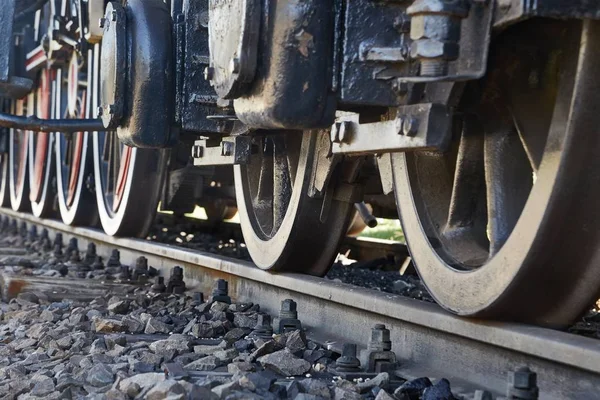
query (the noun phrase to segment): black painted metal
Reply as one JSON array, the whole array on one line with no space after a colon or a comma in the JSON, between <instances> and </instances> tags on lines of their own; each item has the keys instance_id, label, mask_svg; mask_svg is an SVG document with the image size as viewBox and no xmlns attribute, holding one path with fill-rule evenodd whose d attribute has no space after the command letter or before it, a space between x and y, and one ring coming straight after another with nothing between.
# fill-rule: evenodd
<instances>
[{"instance_id":1,"label":"black painted metal","mask_svg":"<svg viewBox=\"0 0 600 400\"><path fill-rule=\"evenodd\" d=\"M300 2L289 0L268 1L268 9L263 10L261 38L258 49L260 60L251 89L244 96L234 100L236 114L239 120L250 127L272 129L303 129L329 126L333 123L335 108L335 96L331 90L332 79L333 37L334 18L333 11L333 0L313 0Z\"/></svg>"},{"instance_id":2,"label":"black painted metal","mask_svg":"<svg viewBox=\"0 0 600 400\"><path fill-rule=\"evenodd\" d=\"M115 59L115 66L106 73L103 72L102 92L115 81L124 80L122 90L115 91L114 96L106 96L103 102L103 116L113 108L116 114L115 122L119 138L125 145L148 148L162 148L172 146L177 141L177 131L170 129L173 120L174 96L173 83L174 77L172 55L172 28L169 8L162 0L129 0L125 6L126 17L123 21L117 6L116 21L110 21L113 16L107 13L105 22L111 26L116 22L118 26L125 25L124 29L118 29L110 36L113 40L103 40L103 59ZM124 60L118 55L122 50L120 42L125 44ZM118 115L120 103L124 105L122 117Z\"/></svg>"},{"instance_id":3,"label":"black painted metal","mask_svg":"<svg viewBox=\"0 0 600 400\"><path fill-rule=\"evenodd\" d=\"M35 116L20 116L4 113L0 113L0 127L12 128L32 131L37 132L70 132L93 131L104 130L102 120L98 119L41 119Z\"/></svg>"},{"instance_id":4,"label":"black painted metal","mask_svg":"<svg viewBox=\"0 0 600 400\"><path fill-rule=\"evenodd\" d=\"M228 111L228 107L224 108L217 107L218 97L205 76L205 71L209 66L208 21L208 1L201 1L185 0L183 5L184 13L180 22L178 17L175 26L176 44L176 61L177 65L176 80L179 81L176 87L177 95L177 119L183 130L204 133L216 133L222 130L224 124L207 116L224 114Z\"/></svg>"}]
</instances>

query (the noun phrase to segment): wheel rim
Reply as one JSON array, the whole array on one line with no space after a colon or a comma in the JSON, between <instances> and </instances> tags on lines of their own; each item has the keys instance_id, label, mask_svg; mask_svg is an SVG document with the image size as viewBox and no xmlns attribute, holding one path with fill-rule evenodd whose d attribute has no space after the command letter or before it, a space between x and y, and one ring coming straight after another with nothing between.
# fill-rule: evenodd
<instances>
[{"instance_id":1,"label":"wheel rim","mask_svg":"<svg viewBox=\"0 0 600 400\"><path fill-rule=\"evenodd\" d=\"M28 147L29 132L17 129L11 129L9 132L9 160L8 164L10 197L11 207L16 211L27 211L30 207L30 203L25 195L28 190L27 162L28 156ZM29 94L26 100L17 100L12 111L17 115L25 115L25 109L33 110L34 100L33 94Z\"/></svg>"},{"instance_id":2,"label":"wheel rim","mask_svg":"<svg viewBox=\"0 0 600 400\"><path fill-rule=\"evenodd\" d=\"M317 140L327 136L326 132L279 132L255 137L255 144L258 151L252 155L250 164L234 167L237 202L241 225L245 241L252 258L259 268L280 271L295 271L318 275L324 274L330 267L338 245L347 225L350 205L339 201L332 201L325 218L323 199L310 198L307 193L313 166L314 156ZM307 252L307 247L316 251Z\"/></svg>"},{"instance_id":3,"label":"wheel rim","mask_svg":"<svg viewBox=\"0 0 600 400\"><path fill-rule=\"evenodd\" d=\"M84 225L95 224L97 216L94 193L86 187L86 181L91 172L91 164L89 160L89 132L77 132L72 134L57 134L56 146L57 186L60 212L63 222L70 225L75 224ZM82 74L82 67L78 55L74 52L70 62L66 84L61 85L60 92L57 96L59 117L63 117L62 112L67 113L66 118L92 118L91 101L94 71L94 50L90 49L87 54L87 58L84 64L86 73Z\"/></svg>"},{"instance_id":4,"label":"wheel rim","mask_svg":"<svg viewBox=\"0 0 600 400\"><path fill-rule=\"evenodd\" d=\"M590 53L590 44L598 35L598 24L586 24L579 43L577 36L578 26L557 30L557 22L523 25L514 29L512 39L502 40L508 46L518 47L513 43L528 43L523 38L530 37L538 47L543 35L530 34L537 28L539 32L566 32L559 57L566 61L561 69L554 72L558 80L556 100L549 117L542 112L536 115L541 118L525 120L522 112L511 110L518 127L517 143L524 143L529 151L518 153L515 149L515 135L498 135L506 126L502 113L484 113L486 134L483 139L471 131L478 125L467 114L457 159L458 171L472 172L484 163L483 181L465 179L449 173L446 179L426 171L441 170L448 157L423 153L393 155L393 161L396 197L407 241L420 275L436 300L444 307L459 314L511 319L556 326L564 325L576 317L598 295L600 270L596 266L598 236L597 227L584 238L580 235L572 239L580 252L581 263L576 267L566 270L568 255L561 251L554 228L576 222L564 220L565 206L573 201L573 194L564 192L565 182L577 175L582 181L596 179L593 174L581 175L579 160L573 158L576 153L594 149L582 137L593 134L588 126L583 126L577 134L574 127L580 125L578 111L570 106L577 100L594 95L582 82L591 82L586 68L598 61ZM493 93L501 96L502 90L519 88L525 92L510 101L539 99L540 91L531 95L525 88L536 78L529 76L517 86L517 80L506 86L499 85ZM523 162L535 169L535 183L529 178L530 193L523 172ZM572 290L574 284L584 277L593 277L588 287ZM552 57L557 54L548 52L545 65L554 68ZM447 205L445 215L442 207L431 206L435 194L439 204ZM547 132L547 140L540 140L539 131ZM538 129L532 138L528 133L536 124ZM484 190L485 207L481 207L481 190ZM592 221L598 213L589 213L585 218ZM540 75L542 94L544 89L545 75ZM531 61L531 54L527 57L522 54L517 59ZM482 214L489 220L485 225L480 224ZM482 232L487 238L487 251L482 240ZM538 112L547 105L537 103ZM515 60L505 55L497 59ZM582 49L578 58L577 51L580 42ZM454 189L449 198L447 187ZM506 169L497 169L502 161ZM518 72L516 68L509 71L514 74ZM521 180L515 179L520 171Z\"/></svg>"},{"instance_id":5,"label":"wheel rim","mask_svg":"<svg viewBox=\"0 0 600 400\"><path fill-rule=\"evenodd\" d=\"M52 211L52 205L54 198L49 183L51 178L52 172L51 164L54 146L53 141L54 140L53 133L43 132L29 132L29 178L30 188L29 197L33 214L39 217L47 217ZM41 71L40 76L38 89L36 91L36 105L35 103L36 114L39 118L46 119L50 118L54 105L52 92L58 87L60 77L55 74L55 71L46 69Z\"/></svg>"},{"instance_id":6,"label":"wheel rim","mask_svg":"<svg viewBox=\"0 0 600 400\"><path fill-rule=\"evenodd\" d=\"M92 136L95 190L99 216L104 231L109 235L130 236L144 237L151 225L158 206L168 158L168 151L132 148L121 144L115 131L108 132L95 132ZM92 109L97 110L99 103L99 86L100 46L95 44L94 55L94 65Z\"/></svg>"}]
</instances>

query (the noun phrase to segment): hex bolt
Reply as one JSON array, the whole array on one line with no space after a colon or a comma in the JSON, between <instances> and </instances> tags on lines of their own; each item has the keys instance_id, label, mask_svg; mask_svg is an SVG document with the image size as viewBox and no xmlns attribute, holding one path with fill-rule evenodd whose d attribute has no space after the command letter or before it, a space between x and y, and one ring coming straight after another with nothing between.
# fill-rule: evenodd
<instances>
[{"instance_id":1,"label":"hex bolt","mask_svg":"<svg viewBox=\"0 0 600 400\"><path fill-rule=\"evenodd\" d=\"M35 241L37 238L38 237L37 228L35 225L31 225L28 232L28 240L31 242Z\"/></svg>"},{"instance_id":2,"label":"hex bolt","mask_svg":"<svg viewBox=\"0 0 600 400\"><path fill-rule=\"evenodd\" d=\"M298 314L297 311L297 304L294 300L290 299L286 299L281 302L280 314L279 312L279 314L280 318L284 319L297 319Z\"/></svg>"},{"instance_id":3,"label":"hex bolt","mask_svg":"<svg viewBox=\"0 0 600 400\"><path fill-rule=\"evenodd\" d=\"M415 135L418 131L418 121L415 117L409 116L403 120L402 129L404 135L411 137Z\"/></svg>"},{"instance_id":4,"label":"hex bolt","mask_svg":"<svg viewBox=\"0 0 600 400\"><path fill-rule=\"evenodd\" d=\"M203 147L199 145L194 145L191 152L192 154L192 158L202 158L203 156Z\"/></svg>"},{"instance_id":5,"label":"hex bolt","mask_svg":"<svg viewBox=\"0 0 600 400\"><path fill-rule=\"evenodd\" d=\"M213 294L218 295L227 295L228 293L228 283L226 280L222 279L218 279L216 282L215 287Z\"/></svg>"},{"instance_id":6,"label":"hex bolt","mask_svg":"<svg viewBox=\"0 0 600 400\"><path fill-rule=\"evenodd\" d=\"M113 249L111 253L110 257L107 263L107 267L117 267L121 266L120 259L120 253L118 249Z\"/></svg>"},{"instance_id":7,"label":"hex bolt","mask_svg":"<svg viewBox=\"0 0 600 400\"><path fill-rule=\"evenodd\" d=\"M235 57L231 59L229 68L231 73L236 74L240 72L240 62L239 58Z\"/></svg>"},{"instance_id":8,"label":"hex bolt","mask_svg":"<svg viewBox=\"0 0 600 400\"><path fill-rule=\"evenodd\" d=\"M165 292L166 288L165 284L164 283L164 277L157 277L155 278L155 282L151 287L152 292L161 293Z\"/></svg>"},{"instance_id":9,"label":"hex bolt","mask_svg":"<svg viewBox=\"0 0 600 400\"><path fill-rule=\"evenodd\" d=\"M337 359L336 364L336 370L343 372L356 372L360 371L360 362L357 356L357 348L356 344L348 343L343 344L342 356Z\"/></svg>"},{"instance_id":10,"label":"hex bolt","mask_svg":"<svg viewBox=\"0 0 600 400\"><path fill-rule=\"evenodd\" d=\"M53 243L54 247L59 246L61 250L62 249L63 243L63 238L62 233L56 233Z\"/></svg>"},{"instance_id":11,"label":"hex bolt","mask_svg":"<svg viewBox=\"0 0 600 400\"><path fill-rule=\"evenodd\" d=\"M69 261L75 263L77 263L81 261L80 254L79 256L79 251L76 249L72 249L70 253L70 256Z\"/></svg>"},{"instance_id":12,"label":"hex bolt","mask_svg":"<svg viewBox=\"0 0 600 400\"><path fill-rule=\"evenodd\" d=\"M204 296L203 292L194 292L192 297L194 301L201 304L204 303Z\"/></svg>"},{"instance_id":13,"label":"hex bolt","mask_svg":"<svg viewBox=\"0 0 600 400\"><path fill-rule=\"evenodd\" d=\"M390 351L391 349L390 331L382 324L376 324L372 329L371 334L371 338L368 346L369 350L374 351Z\"/></svg>"},{"instance_id":14,"label":"hex bolt","mask_svg":"<svg viewBox=\"0 0 600 400\"><path fill-rule=\"evenodd\" d=\"M537 386L537 374L526 367L521 367L515 371L511 371L508 376L507 395L507 399L524 399L531 400L538 399L539 389Z\"/></svg>"},{"instance_id":15,"label":"hex bolt","mask_svg":"<svg viewBox=\"0 0 600 400\"><path fill-rule=\"evenodd\" d=\"M141 270L147 271L148 269L148 261L146 257L142 256L141 256L136 259L136 269Z\"/></svg>"},{"instance_id":16,"label":"hex bolt","mask_svg":"<svg viewBox=\"0 0 600 400\"><path fill-rule=\"evenodd\" d=\"M78 242L77 238L74 238L74 237L69 240L69 243L67 247L67 251L69 254L74 250L78 250Z\"/></svg>"},{"instance_id":17,"label":"hex bolt","mask_svg":"<svg viewBox=\"0 0 600 400\"><path fill-rule=\"evenodd\" d=\"M448 64L446 60L440 58L438 59L423 59L421 62L421 76L430 77L442 76L447 74Z\"/></svg>"},{"instance_id":18,"label":"hex bolt","mask_svg":"<svg viewBox=\"0 0 600 400\"><path fill-rule=\"evenodd\" d=\"M51 242L50 241L48 237L44 237L41 241L42 241L42 250L46 252L50 251L52 248Z\"/></svg>"},{"instance_id":19,"label":"hex bolt","mask_svg":"<svg viewBox=\"0 0 600 400\"><path fill-rule=\"evenodd\" d=\"M231 299L228 293L228 282L223 279L218 279L215 284L212 294L212 301L215 301L227 303L231 304Z\"/></svg>"},{"instance_id":20,"label":"hex bolt","mask_svg":"<svg viewBox=\"0 0 600 400\"><path fill-rule=\"evenodd\" d=\"M60 257L63 255L62 248L61 244L58 243L54 244L53 253L53 255L56 257Z\"/></svg>"},{"instance_id":21,"label":"hex bolt","mask_svg":"<svg viewBox=\"0 0 600 400\"><path fill-rule=\"evenodd\" d=\"M19 226L19 233L21 237L26 238L28 233L27 225L25 221L22 221Z\"/></svg>"},{"instance_id":22,"label":"hex bolt","mask_svg":"<svg viewBox=\"0 0 600 400\"><path fill-rule=\"evenodd\" d=\"M176 286L174 287L173 288L172 293L176 295L183 295L185 291L185 286Z\"/></svg>"},{"instance_id":23,"label":"hex bolt","mask_svg":"<svg viewBox=\"0 0 600 400\"><path fill-rule=\"evenodd\" d=\"M214 67L206 67L204 71L204 76L205 80L209 81L213 80L215 71Z\"/></svg>"},{"instance_id":24,"label":"hex bolt","mask_svg":"<svg viewBox=\"0 0 600 400\"><path fill-rule=\"evenodd\" d=\"M271 316L267 314L259 314L257 319L257 323L252 332L251 331L251 335L265 340L270 340L273 334L273 330Z\"/></svg>"},{"instance_id":25,"label":"hex bolt","mask_svg":"<svg viewBox=\"0 0 600 400\"><path fill-rule=\"evenodd\" d=\"M99 270L104 269L104 267L101 256L96 255L94 261L91 266L93 270Z\"/></svg>"},{"instance_id":26,"label":"hex bolt","mask_svg":"<svg viewBox=\"0 0 600 400\"><path fill-rule=\"evenodd\" d=\"M233 154L234 150L234 143L227 141L222 141L221 144L221 155L224 156L230 156Z\"/></svg>"},{"instance_id":27,"label":"hex bolt","mask_svg":"<svg viewBox=\"0 0 600 400\"><path fill-rule=\"evenodd\" d=\"M129 266L125 265L121 265L120 273L118 274L118 278L122 280L129 280L131 277L130 270Z\"/></svg>"},{"instance_id":28,"label":"hex bolt","mask_svg":"<svg viewBox=\"0 0 600 400\"><path fill-rule=\"evenodd\" d=\"M89 242L87 247L85 256L84 260L86 264L90 265L94 263L97 256L96 246L93 242Z\"/></svg>"}]
</instances>

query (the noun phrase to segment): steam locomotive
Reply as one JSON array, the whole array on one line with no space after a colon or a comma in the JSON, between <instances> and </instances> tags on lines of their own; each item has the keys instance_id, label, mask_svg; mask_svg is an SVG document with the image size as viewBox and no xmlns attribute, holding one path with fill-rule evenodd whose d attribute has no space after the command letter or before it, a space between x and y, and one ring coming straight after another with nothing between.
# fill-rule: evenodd
<instances>
[{"instance_id":1,"label":"steam locomotive","mask_svg":"<svg viewBox=\"0 0 600 400\"><path fill-rule=\"evenodd\" d=\"M358 205L364 216L366 201L378 217L398 214L417 271L438 303L451 312L467 316L522 321L549 326L565 326L600 297L600 164L596 161L600 148L600 51L600 5L586 0L127 0L4 0L0 13L0 205L42 217L59 217L68 225L100 225L108 235L145 236L158 205L182 214L201 204L217 222L238 211L245 242L257 267L267 270L323 275L329 268Z\"/></svg>"}]
</instances>

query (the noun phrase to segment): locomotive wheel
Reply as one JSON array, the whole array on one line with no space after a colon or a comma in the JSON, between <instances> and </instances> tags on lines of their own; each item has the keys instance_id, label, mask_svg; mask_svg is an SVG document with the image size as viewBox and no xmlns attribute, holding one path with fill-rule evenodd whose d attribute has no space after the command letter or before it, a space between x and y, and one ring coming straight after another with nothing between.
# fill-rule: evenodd
<instances>
[{"instance_id":1,"label":"locomotive wheel","mask_svg":"<svg viewBox=\"0 0 600 400\"><path fill-rule=\"evenodd\" d=\"M600 137L597 132L600 125L600 80L597 74L600 57L595 45L600 44L600 24L596 22L573 23L538 21L516 26L499 38L491 55L489 72L485 81L466 87L459 109L463 108L463 129L453 133L453 150L443 154L420 152L393 155L395 193L406 239L419 274L437 302L449 311L462 315L514 320L555 327L566 326L599 297L600 279L600 214L597 203L600 178L595 160L600 149Z\"/></svg>"},{"instance_id":2,"label":"locomotive wheel","mask_svg":"<svg viewBox=\"0 0 600 400\"><path fill-rule=\"evenodd\" d=\"M97 132L92 136L95 191L100 221L105 232L110 235L144 237L152 224L157 210L168 159L166 151L134 148L122 145L115 131ZM100 55L98 50L94 57L94 68L92 109L97 110L99 101L99 69Z\"/></svg>"},{"instance_id":3,"label":"locomotive wheel","mask_svg":"<svg viewBox=\"0 0 600 400\"><path fill-rule=\"evenodd\" d=\"M270 132L264 136L255 137L258 153L251 156L251 162L247 165L239 165L234 168L237 203L243 235L250 255L259 268L274 271L301 272L316 275L324 275L331 266L336 253L339 241L345 232L352 204L331 200L331 205L323 200L309 197L307 193L314 164L317 140L328 132ZM321 220L322 213L327 216Z\"/></svg>"},{"instance_id":4,"label":"locomotive wheel","mask_svg":"<svg viewBox=\"0 0 600 400\"><path fill-rule=\"evenodd\" d=\"M29 183L30 187L29 198L31 202L31 209L33 214L38 217L47 217L51 215L53 210L54 194L50 183L55 171L52 166L54 145L54 134L47 132L39 132L37 133L29 133L28 146L29 144ZM55 80L56 72L48 69L41 70L38 87L36 93L36 105L35 103L36 114L39 118L46 119L50 118L52 108L52 103L56 101L53 95L53 91L52 86L57 87L60 83L60 76Z\"/></svg>"},{"instance_id":5,"label":"locomotive wheel","mask_svg":"<svg viewBox=\"0 0 600 400\"><path fill-rule=\"evenodd\" d=\"M64 223L70 225L94 225L97 220L95 193L88 188L87 181L93 172L91 148L91 140L89 132L79 132L72 134L56 134L56 166L58 201L61 217ZM93 66L93 50L89 50L86 64L87 70L86 79L80 79L81 74L77 53L73 54L69 67L67 85L62 85L60 92L57 96L57 108L62 113L66 108L69 118L88 118L92 116L90 104L92 93L88 88L92 88Z\"/></svg>"},{"instance_id":6,"label":"locomotive wheel","mask_svg":"<svg viewBox=\"0 0 600 400\"><path fill-rule=\"evenodd\" d=\"M9 132L9 152L8 169L10 200L11 208L16 211L29 211L31 204L27 196L29 192L28 159L29 146L28 144L30 132L12 128ZM26 109L33 110L34 106L34 94L29 94L25 100L16 100L13 111L17 115L24 115Z\"/></svg>"}]
</instances>

